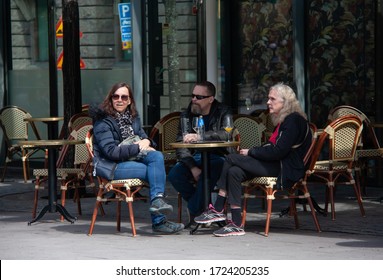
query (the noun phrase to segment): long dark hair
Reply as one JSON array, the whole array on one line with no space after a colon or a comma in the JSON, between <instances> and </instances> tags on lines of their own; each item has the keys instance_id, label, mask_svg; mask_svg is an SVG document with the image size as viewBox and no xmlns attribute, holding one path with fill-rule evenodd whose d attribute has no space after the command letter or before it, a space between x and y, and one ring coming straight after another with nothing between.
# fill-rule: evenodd
<instances>
[{"instance_id":1,"label":"long dark hair","mask_svg":"<svg viewBox=\"0 0 383 280\"><path fill-rule=\"evenodd\" d=\"M123 82L119 82L119 83L114 84L109 91L103 102L101 103L100 108L104 111L109 115L112 116L116 116L116 112L114 108L113 107L112 96L118 89L122 87L126 87L128 89L130 98L130 104L127 108L131 114L134 119L138 114L136 107L134 98L133 93L131 88L128 84Z\"/></svg>"}]
</instances>

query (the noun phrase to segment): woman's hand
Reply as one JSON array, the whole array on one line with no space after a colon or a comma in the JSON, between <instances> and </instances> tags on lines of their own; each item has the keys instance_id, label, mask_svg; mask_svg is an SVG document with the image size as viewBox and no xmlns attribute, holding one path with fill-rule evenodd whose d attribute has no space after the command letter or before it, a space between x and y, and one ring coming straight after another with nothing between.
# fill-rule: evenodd
<instances>
[{"instance_id":1,"label":"woman's hand","mask_svg":"<svg viewBox=\"0 0 383 280\"><path fill-rule=\"evenodd\" d=\"M239 154L246 156L248 155L248 153L249 149L240 149L239 152Z\"/></svg>"},{"instance_id":2,"label":"woman's hand","mask_svg":"<svg viewBox=\"0 0 383 280\"><path fill-rule=\"evenodd\" d=\"M197 167L193 167L192 169L191 167L191 172L196 183L197 182L198 182L199 179L202 172L202 170L201 169Z\"/></svg>"},{"instance_id":3,"label":"woman's hand","mask_svg":"<svg viewBox=\"0 0 383 280\"><path fill-rule=\"evenodd\" d=\"M155 150L154 148L150 147L150 141L147 139L143 139L134 143L139 145L139 149L142 150ZM153 149L150 149L151 148Z\"/></svg>"}]
</instances>

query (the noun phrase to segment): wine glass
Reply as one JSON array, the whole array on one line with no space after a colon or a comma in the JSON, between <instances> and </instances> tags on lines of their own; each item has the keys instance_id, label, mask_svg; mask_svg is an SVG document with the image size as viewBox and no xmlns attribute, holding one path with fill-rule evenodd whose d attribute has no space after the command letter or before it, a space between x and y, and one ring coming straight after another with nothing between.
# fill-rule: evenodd
<instances>
[{"instance_id":1,"label":"wine glass","mask_svg":"<svg viewBox=\"0 0 383 280\"><path fill-rule=\"evenodd\" d=\"M198 136L199 134L199 118L197 117L193 117L192 122L192 126L193 130L197 133Z\"/></svg>"},{"instance_id":2,"label":"wine glass","mask_svg":"<svg viewBox=\"0 0 383 280\"><path fill-rule=\"evenodd\" d=\"M228 137L227 141L230 142L231 140L231 133L233 129L234 126L232 116L230 115L225 115L223 119L223 127L226 132L228 136Z\"/></svg>"}]
</instances>

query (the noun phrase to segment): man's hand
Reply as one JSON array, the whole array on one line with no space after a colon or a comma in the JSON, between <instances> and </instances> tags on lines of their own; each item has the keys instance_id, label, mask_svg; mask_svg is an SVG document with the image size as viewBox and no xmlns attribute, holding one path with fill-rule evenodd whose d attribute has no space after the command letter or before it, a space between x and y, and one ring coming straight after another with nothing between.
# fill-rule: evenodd
<instances>
[{"instance_id":1,"label":"man's hand","mask_svg":"<svg viewBox=\"0 0 383 280\"><path fill-rule=\"evenodd\" d=\"M183 136L183 142L187 143L194 142L198 141L198 135L194 133L190 133Z\"/></svg>"}]
</instances>

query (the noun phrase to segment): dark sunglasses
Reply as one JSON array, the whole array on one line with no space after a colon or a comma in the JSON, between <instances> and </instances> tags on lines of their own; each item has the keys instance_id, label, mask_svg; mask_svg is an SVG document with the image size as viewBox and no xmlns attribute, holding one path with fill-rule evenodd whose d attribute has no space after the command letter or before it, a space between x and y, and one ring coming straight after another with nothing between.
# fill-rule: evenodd
<instances>
[{"instance_id":1,"label":"dark sunglasses","mask_svg":"<svg viewBox=\"0 0 383 280\"><path fill-rule=\"evenodd\" d=\"M127 95L123 95L113 94L112 97L113 100L119 100L121 96L121 99L121 100L126 102L127 101L131 98Z\"/></svg>"},{"instance_id":2,"label":"dark sunglasses","mask_svg":"<svg viewBox=\"0 0 383 280\"><path fill-rule=\"evenodd\" d=\"M200 100L211 97L212 96L205 96L192 94L192 98L197 98L195 99Z\"/></svg>"}]
</instances>

